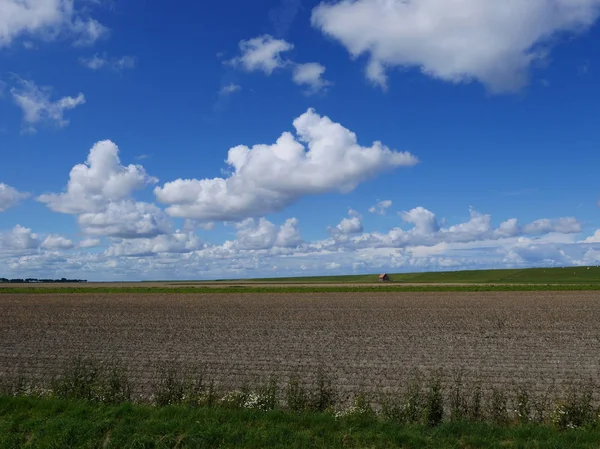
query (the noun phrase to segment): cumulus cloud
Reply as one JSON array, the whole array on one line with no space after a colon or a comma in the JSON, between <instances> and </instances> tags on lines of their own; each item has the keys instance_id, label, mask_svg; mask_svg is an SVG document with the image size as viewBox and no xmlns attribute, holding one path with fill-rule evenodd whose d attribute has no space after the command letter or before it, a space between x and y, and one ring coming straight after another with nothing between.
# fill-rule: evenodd
<instances>
[{"instance_id":1,"label":"cumulus cloud","mask_svg":"<svg viewBox=\"0 0 600 449\"><path fill-rule=\"evenodd\" d=\"M95 213L103 212L109 203L126 200L134 191L159 181L156 178L149 176L141 165L134 165L122 166L118 155L119 150L116 144L109 140L105 140L96 143L92 148L85 163L76 165L72 168L65 192L45 194L38 197L38 201L45 203L54 211L70 214Z\"/></svg>"},{"instance_id":2,"label":"cumulus cloud","mask_svg":"<svg viewBox=\"0 0 600 449\"><path fill-rule=\"evenodd\" d=\"M572 234L563 234L554 230L546 234L524 234L525 227L510 219L497 226L492 226L486 215L471 211L471 217L466 222L440 226L438 231L434 232L436 220L422 207L405 212L405 217L411 221L412 228L406 231L396 228L385 234L363 232L309 242L301 241L297 219L289 219L280 226L263 219L251 219L235 224L236 238L220 244L201 243L193 231L177 231L148 238L123 239L110 237L111 246L102 252L92 252L43 248L39 239L31 230L20 226L0 235L0 271L12 277L48 277L55 274L98 280L221 278L306 275L317 275L326 270L336 273L358 272L448 270L512 267L571 265L596 265L600 263L600 250L592 237L588 242L575 240ZM425 233L428 228L432 232L428 237Z\"/></svg>"},{"instance_id":3,"label":"cumulus cloud","mask_svg":"<svg viewBox=\"0 0 600 449\"><path fill-rule=\"evenodd\" d=\"M343 218L339 224L334 228L330 228L329 231L334 235L344 235L357 234L363 232L362 216L358 212L354 210L350 209L348 213L349 217Z\"/></svg>"},{"instance_id":4,"label":"cumulus cloud","mask_svg":"<svg viewBox=\"0 0 600 449\"><path fill-rule=\"evenodd\" d=\"M125 56L118 58L109 58L105 53L101 55L97 53L93 56L88 58L81 57L79 60L80 64L89 69L96 71L102 69L110 69L119 72L128 69L134 69L137 63L137 58L130 56Z\"/></svg>"},{"instance_id":5,"label":"cumulus cloud","mask_svg":"<svg viewBox=\"0 0 600 449\"><path fill-rule=\"evenodd\" d=\"M159 235L152 238L139 238L132 240L123 240L110 246L103 255L110 257L120 257L124 256L131 257L140 257L161 254L179 254L188 253L201 248L202 244L196 235L191 232L187 232L176 231L176 233Z\"/></svg>"},{"instance_id":6,"label":"cumulus cloud","mask_svg":"<svg viewBox=\"0 0 600 449\"><path fill-rule=\"evenodd\" d=\"M397 227L384 234L379 232L365 233L340 241L329 241L329 246L334 245L336 250L340 244L349 249L374 248L405 248L419 246L431 247L445 243L470 243L482 241L497 241L503 239L529 235L540 236L554 233L565 235L576 233L581 229L581 224L572 218L563 218L546 221L551 224L542 228L535 223L547 220L537 220L532 223L521 226L515 218L502 222L498 227L494 227L490 215L479 213L471 208L469 220L446 227L442 227L434 213L422 207L417 207L412 210L398 213L402 219L413 227L407 230ZM327 248L328 244L322 247Z\"/></svg>"},{"instance_id":7,"label":"cumulus cloud","mask_svg":"<svg viewBox=\"0 0 600 449\"><path fill-rule=\"evenodd\" d=\"M326 68L319 63L313 62L311 63L296 64L293 69L293 73L292 78L295 84L308 86L307 94L310 94L318 92L324 89L332 83L322 78Z\"/></svg>"},{"instance_id":8,"label":"cumulus cloud","mask_svg":"<svg viewBox=\"0 0 600 449\"><path fill-rule=\"evenodd\" d=\"M90 235L98 235L125 238L152 237L173 231L170 218L159 208L153 204L126 200L124 201L110 202L103 211L83 213L78 218L78 223L84 232Z\"/></svg>"},{"instance_id":9,"label":"cumulus cloud","mask_svg":"<svg viewBox=\"0 0 600 449\"><path fill-rule=\"evenodd\" d=\"M26 250L35 249L40 246L40 241L37 234L33 233L31 229L24 227L20 225L16 225L12 230L8 232L0 233L0 248L11 250Z\"/></svg>"},{"instance_id":10,"label":"cumulus cloud","mask_svg":"<svg viewBox=\"0 0 600 449\"><path fill-rule=\"evenodd\" d=\"M589 28L597 19L600 12L600 0L538 0L516 1L470 0L344 0L337 2L323 2L312 10L312 25L342 44L354 58L364 54L370 58L365 72L369 80L385 89L387 82L386 69L394 67L416 67L426 75L452 83L469 82L476 79L493 92L508 92L517 90L527 83L530 67L548 53L557 36L567 33L579 33Z\"/></svg>"},{"instance_id":11,"label":"cumulus cloud","mask_svg":"<svg viewBox=\"0 0 600 449\"><path fill-rule=\"evenodd\" d=\"M529 234L539 234L551 232L558 232L568 234L582 232L582 225L573 217L565 217L556 220L542 219L537 220L525 226L524 231Z\"/></svg>"},{"instance_id":12,"label":"cumulus cloud","mask_svg":"<svg viewBox=\"0 0 600 449\"><path fill-rule=\"evenodd\" d=\"M6 211L7 209L16 205L21 201L29 197L29 193L19 192L14 188L4 183L0 183L0 212Z\"/></svg>"},{"instance_id":13,"label":"cumulus cloud","mask_svg":"<svg viewBox=\"0 0 600 449\"><path fill-rule=\"evenodd\" d=\"M322 64L316 62L302 63L297 63L289 59L283 59L281 54L292 50L294 45L282 39L275 39L270 35L266 34L247 40L242 40L239 44L241 55L225 62L231 65L238 67L250 72L257 71L262 71L265 75L270 76L276 69L291 68L293 82L302 86L307 86L306 94L312 94L321 91L332 84L332 83L324 79L323 75L326 69Z\"/></svg>"},{"instance_id":14,"label":"cumulus cloud","mask_svg":"<svg viewBox=\"0 0 600 449\"><path fill-rule=\"evenodd\" d=\"M595 232L592 236L588 237L582 241L584 242L582 243L600 243L600 229L599 229L595 231Z\"/></svg>"},{"instance_id":15,"label":"cumulus cloud","mask_svg":"<svg viewBox=\"0 0 600 449\"><path fill-rule=\"evenodd\" d=\"M392 201L390 200L384 200L377 202L377 204L371 207L367 210L371 213L374 213L380 215L385 215L388 208L392 206Z\"/></svg>"},{"instance_id":16,"label":"cumulus cloud","mask_svg":"<svg viewBox=\"0 0 600 449\"><path fill-rule=\"evenodd\" d=\"M64 118L64 113L85 103L85 97L81 92L75 97L67 96L55 101L51 100L52 92L52 88L48 87L39 87L32 81L19 79L18 85L10 89L11 94L14 101L21 109L23 113L24 130L28 132L36 132L36 124L44 122L53 124L59 127L64 127L68 125L69 121Z\"/></svg>"},{"instance_id":17,"label":"cumulus cloud","mask_svg":"<svg viewBox=\"0 0 600 449\"><path fill-rule=\"evenodd\" d=\"M410 153L391 150L380 142L375 142L368 148L358 144L356 135L341 125L319 115L314 110L310 109L293 121L297 137L285 131L273 145L256 145L251 148L242 145L229 149L227 163L234 171L229 177L208 179L179 179L155 188L155 195L159 202L170 205L165 211L172 216L206 221L239 220L250 217L259 217L271 212L279 211L304 196L336 191L347 193L355 189L361 182L398 167L416 165L418 159Z\"/></svg>"},{"instance_id":18,"label":"cumulus cloud","mask_svg":"<svg viewBox=\"0 0 600 449\"><path fill-rule=\"evenodd\" d=\"M156 178L149 176L141 165L122 165L118 155L119 149L112 141L106 140L94 144L85 163L76 165L72 168L67 186L64 192L43 194L36 199L46 204L51 210L62 213L78 215L78 223L86 234L94 236L107 236L123 238L148 238L173 231L171 220L157 205L143 202L136 202L131 196L133 192L151 184L158 182Z\"/></svg>"},{"instance_id":19,"label":"cumulus cloud","mask_svg":"<svg viewBox=\"0 0 600 449\"><path fill-rule=\"evenodd\" d=\"M239 44L241 55L229 61L230 64L240 67L247 71L262 71L267 75L271 75L273 71L284 66L286 63L282 58L280 54L294 49L294 45L281 39L275 39L270 35L266 34L247 40L242 40Z\"/></svg>"},{"instance_id":20,"label":"cumulus cloud","mask_svg":"<svg viewBox=\"0 0 600 449\"><path fill-rule=\"evenodd\" d=\"M237 224L236 241L236 247L243 250L255 249L269 249L275 247L294 247L301 243L302 241L299 229L299 221L295 218L288 219L282 226L277 226L264 218L257 219L249 218Z\"/></svg>"},{"instance_id":21,"label":"cumulus cloud","mask_svg":"<svg viewBox=\"0 0 600 449\"><path fill-rule=\"evenodd\" d=\"M109 34L109 29L96 20L86 15L83 10L76 10L73 0L1 0L0 5L0 48L11 44L18 37L38 37L44 40L52 40L58 37L65 36L71 38L77 46L90 45Z\"/></svg>"},{"instance_id":22,"label":"cumulus cloud","mask_svg":"<svg viewBox=\"0 0 600 449\"><path fill-rule=\"evenodd\" d=\"M42 249L55 250L67 250L71 249L75 247L74 243L70 240L62 236L58 235L48 235L41 245Z\"/></svg>"},{"instance_id":23,"label":"cumulus cloud","mask_svg":"<svg viewBox=\"0 0 600 449\"><path fill-rule=\"evenodd\" d=\"M421 234L432 234L438 232L440 229L436 216L430 211L422 207L418 207L406 212L401 212L400 214L403 220L414 225L414 232ZM462 226L468 226L466 224Z\"/></svg>"}]
</instances>

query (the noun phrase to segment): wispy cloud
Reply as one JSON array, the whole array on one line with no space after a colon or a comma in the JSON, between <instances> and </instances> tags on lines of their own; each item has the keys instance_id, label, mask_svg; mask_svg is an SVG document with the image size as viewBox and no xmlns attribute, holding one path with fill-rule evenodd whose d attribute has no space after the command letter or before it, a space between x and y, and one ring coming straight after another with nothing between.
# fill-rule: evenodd
<instances>
[{"instance_id":1,"label":"wispy cloud","mask_svg":"<svg viewBox=\"0 0 600 449\"><path fill-rule=\"evenodd\" d=\"M392 206L392 201L390 200L381 200L383 201L379 201L373 206L372 206L367 210L371 213L373 213L381 215L385 215L388 208Z\"/></svg>"},{"instance_id":2,"label":"wispy cloud","mask_svg":"<svg viewBox=\"0 0 600 449\"><path fill-rule=\"evenodd\" d=\"M125 56L118 58L109 58L105 53L101 55L97 54L89 58L78 58L81 65L95 71L102 69L108 69L120 72L127 69L134 69L137 63L137 58L132 56Z\"/></svg>"},{"instance_id":3,"label":"wispy cloud","mask_svg":"<svg viewBox=\"0 0 600 449\"><path fill-rule=\"evenodd\" d=\"M226 85L225 85L219 90L219 94L222 95L230 95L241 90L241 86L237 84L231 83Z\"/></svg>"},{"instance_id":4,"label":"wispy cloud","mask_svg":"<svg viewBox=\"0 0 600 449\"><path fill-rule=\"evenodd\" d=\"M68 96L52 101L52 88L45 86L39 87L33 81L25 80L18 78L17 85L10 89L13 100L21 109L23 113L24 132L36 132L36 126L40 123L48 123L53 124L59 127L64 127L68 125L69 121L64 118L64 113L86 103L85 96L81 93L74 97Z\"/></svg>"}]
</instances>

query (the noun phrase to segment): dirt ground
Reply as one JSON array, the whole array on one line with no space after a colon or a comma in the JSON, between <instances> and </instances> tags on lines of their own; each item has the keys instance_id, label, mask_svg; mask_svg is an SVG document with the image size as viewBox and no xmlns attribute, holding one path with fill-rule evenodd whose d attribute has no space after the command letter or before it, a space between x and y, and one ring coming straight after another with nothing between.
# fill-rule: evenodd
<instances>
[{"instance_id":1,"label":"dirt ground","mask_svg":"<svg viewBox=\"0 0 600 449\"><path fill-rule=\"evenodd\" d=\"M21 375L43 379L58 373L65 360L78 354L101 359L119 358L126 363L130 374L142 392L152 381L157 363L166 362L193 369L202 369L219 383L234 386L273 374L284 378L293 373L310 376L321 366L335 375L337 387L346 392L403 387L414 369L429 372L442 368L447 374L462 370L468 379L479 380L487 385L525 383L541 391L556 382L563 383L578 380L600 380L600 304L598 292L403 293L396 293L192 294L74 294L22 295L4 294L0 296L0 375Z\"/></svg>"}]
</instances>

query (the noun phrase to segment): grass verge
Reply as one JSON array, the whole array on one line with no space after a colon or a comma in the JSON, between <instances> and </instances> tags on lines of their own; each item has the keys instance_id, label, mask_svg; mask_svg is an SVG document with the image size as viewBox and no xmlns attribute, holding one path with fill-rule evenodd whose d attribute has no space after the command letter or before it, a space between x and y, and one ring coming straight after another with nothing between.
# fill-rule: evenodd
<instances>
[{"instance_id":1,"label":"grass verge","mask_svg":"<svg viewBox=\"0 0 600 449\"><path fill-rule=\"evenodd\" d=\"M126 403L118 405L52 398L16 397L0 396L0 447L7 449L24 447L113 448L242 448L387 448L392 447L415 448L504 448L508 447L531 448L597 448L600 441L600 429L591 427L563 430L533 423L502 425L477 422L447 422L433 428L425 425L410 425L384 421L367 414L336 417L330 413L310 412L294 414L279 410L266 411L242 409L179 406L153 407Z\"/></svg>"}]
</instances>

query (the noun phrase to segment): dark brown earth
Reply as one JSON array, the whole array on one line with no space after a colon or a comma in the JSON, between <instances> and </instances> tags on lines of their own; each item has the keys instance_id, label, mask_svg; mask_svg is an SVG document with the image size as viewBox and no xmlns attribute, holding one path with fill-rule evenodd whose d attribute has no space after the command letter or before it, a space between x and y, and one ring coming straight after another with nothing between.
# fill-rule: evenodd
<instances>
[{"instance_id":1,"label":"dark brown earth","mask_svg":"<svg viewBox=\"0 0 600 449\"><path fill-rule=\"evenodd\" d=\"M158 363L167 362L194 370L203 369L209 377L223 384L237 386L244 382L277 373L283 379L293 373L310 376L321 366L333 374L337 384L344 391L403 387L414 369L428 373L442 368L447 375L462 370L468 379L479 380L487 385L525 383L540 391L553 384L592 379L600 381L600 292L394 293L192 294L4 294L0 296L0 375L23 375L30 378L46 379L59 372L67 358L80 355L107 360L116 357L125 362L132 378L142 392L151 383Z\"/></svg>"}]
</instances>

